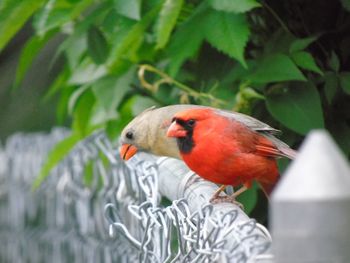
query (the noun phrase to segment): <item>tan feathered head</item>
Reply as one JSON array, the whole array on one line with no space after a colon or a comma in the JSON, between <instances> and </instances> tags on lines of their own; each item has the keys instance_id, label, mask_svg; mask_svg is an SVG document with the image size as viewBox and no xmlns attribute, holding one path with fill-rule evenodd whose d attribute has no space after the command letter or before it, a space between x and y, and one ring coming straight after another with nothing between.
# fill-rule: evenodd
<instances>
[{"instance_id":1,"label":"tan feathered head","mask_svg":"<svg viewBox=\"0 0 350 263\"><path fill-rule=\"evenodd\" d=\"M120 154L122 159L127 160L131 158L138 150L146 151L159 156L166 156L181 159L175 139L167 137L166 134L167 130L171 123L173 116L178 112L191 108L197 108L203 106L193 105L173 105L160 108L152 107L144 111L132 120L122 131L120 141L122 146L121 147Z\"/></svg>"}]
</instances>

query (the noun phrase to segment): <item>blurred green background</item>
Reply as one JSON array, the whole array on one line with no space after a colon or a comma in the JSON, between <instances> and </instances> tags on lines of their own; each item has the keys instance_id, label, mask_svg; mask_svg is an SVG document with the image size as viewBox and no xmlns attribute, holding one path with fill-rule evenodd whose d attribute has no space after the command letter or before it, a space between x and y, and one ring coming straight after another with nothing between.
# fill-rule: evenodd
<instances>
[{"instance_id":1,"label":"blurred green background","mask_svg":"<svg viewBox=\"0 0 350 263\"><path fill-rule=\"evenodd\" d=\"M30 132L48 130L53 126L64 125L72 128L72 134L52 154L42 172L41 178L80 140L98 128L105 128L112 139L116 139L123 126L143 109L152 105L161 106L182 103L204 104L247 113L283 131L282 139L296 149L311 129L325 128L329 131L349 158L350 150L350 0L327 1L285 0L197 0L105 0L27 0L21 1L5 0L0 3L0 137L2 141L11 134L18 131ZM259 192L256 187L241 197L249 211L255 206ZM256 216L265 209L255 209Z\"/></svg>"}]
</instances>

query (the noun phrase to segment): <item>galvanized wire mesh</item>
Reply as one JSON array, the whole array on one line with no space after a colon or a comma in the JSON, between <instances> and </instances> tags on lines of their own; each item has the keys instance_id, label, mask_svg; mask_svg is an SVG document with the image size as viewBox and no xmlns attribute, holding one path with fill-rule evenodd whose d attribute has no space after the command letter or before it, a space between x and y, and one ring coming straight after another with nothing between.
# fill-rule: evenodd
<instances>
[{"instance_id":1,"label":"galvanized wire mesh","mask_svg":"<svg viewBox=\"0 0 350 263\"><path fill-rule=\"evenodd\" d=\"M171 166L176 167L183 165L180 161L155 157L141 153L126 164L119 160L116 150L103 132L96 133L78 144L68 156L52 171L50 176L37 191L33 192L31 187L49 150L69 133L65 129L55 129L51 134L15 135L8 139L0 154L0 262L107 262L252 262L269 249L271 241L267 232L253 220L248 218L240 209L223 204L209 205L206 200L194 204L193 198L173 199L171 205L165 206L161 204L160 192L171 197L167 192L182 188L190 189L187 184L179 185L164 185L165 176L171 176ZM187 170L183 177L195 178ZM191 190L190 195L196 197L196 192Z\"/></svg>"}]
</instances>

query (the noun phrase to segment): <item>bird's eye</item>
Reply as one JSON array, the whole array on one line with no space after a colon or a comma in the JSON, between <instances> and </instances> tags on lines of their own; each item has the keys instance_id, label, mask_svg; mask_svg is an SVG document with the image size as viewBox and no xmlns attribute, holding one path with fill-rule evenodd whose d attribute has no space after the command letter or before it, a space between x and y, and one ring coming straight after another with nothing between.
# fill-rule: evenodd
<instances>
[{"instance_id":1,"label":"bird's eye","mask_svg":"<svg viewBox=\"0 0 350 263\"><path fill-rule=\"evenodd\" d=\"M135 137L134 136L133 132L129 131L128 131L125 136L127 136L125 137L131 140Z\"/></svg>"},{"instance_id":2,"label":"bird's eye","mask_svg":"<svg viewBox=\"0 0 350 263\"><path fill-rule=\"evenodd\" d=\"M195 123L195 120L193 119L191 119L187 121L187 125L191 127L193 127Z\"/></svg>"}]
</instances>

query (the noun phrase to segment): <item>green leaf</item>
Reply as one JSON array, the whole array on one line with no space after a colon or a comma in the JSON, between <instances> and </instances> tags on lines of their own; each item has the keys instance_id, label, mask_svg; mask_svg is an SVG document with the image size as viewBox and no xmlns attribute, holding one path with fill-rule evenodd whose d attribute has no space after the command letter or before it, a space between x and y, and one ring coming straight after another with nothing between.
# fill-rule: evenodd
<instances>
[{"instance_id":1,"label":"green leaf","mask_svg":"<svg viewBox=\"0 0 350 263\"><path fill-rule=\"evenodd\" d=\"M249 11L254 8L262 6L259 3L254 0L209 0L211 7L219 11L229 12L238 13L244 13Z\"/></svg>"},{"instance_id":2,"label":"green leaf","mask_svg":"<svg viewBox=\"0 0 350 263\"><path fill-rule=\"evenodd\" d=\"M48 155L48 156L45 162L40 171L39 175L35 180L33 184L33 190L37 189L49 174L52 169L66 156L81 138L78 134L72 133L74 134L72 134L55 145Z\"/></svg>"},{"instance_id":3,"label":"green leaf","mask_svg":"<svg viewBox=\"0 0 350 263\"><path fill-rule=\"evenodd\" d=\"M57 122L59 125L64 125L66 120L68 116L68 107L69 99L76 89L76 87L72 86L63 86L60 90L60 95L58 98L57 106L56 110L56 114Z\"/></svg>"},{"instance_id":4,"label":"green leaf","mask_svg":"<svg viewBox=\"0 0 350 263\"><path fill-rule=\"evenodd\" d=\"M298 39L294 40L291 44L289 48L289 52L292 53L303 50L306 48L312 43L316 40L317 40L319 36L317 35L318 36L307 37L309 38Z\"/></svg>"},{"instance_id":5,"label":"green leaf","mask_svg":"<svg viewBox=\"0 0 350 263\"><path fill-rule=\"evenodd\" d=\"M77 24L75 28L73 33L66 39L62 43L57 50L53 60L58 57L63 53L65 53L70 69L74 70L78 66L81 61L82 56L86 53L87 49L86 33L91 24L95 23L95 21L100 19L104 17L109 10L110 6L107 2L103 2L93 11L86 16L83 21Z\"/></svg>"},{"instance_id":6,"label":"green leaf","mask_svg":"<svg viewBox=\"0 0 350 263\"><path fill-rule=\"evenodd\" d=\"M283 54L272 54L265 57L258 61L256 66L252 73L247 77L254 83L264 83L285 81L298 80L303 81L307 80L291 59L287 56Z\"/></svg>"},{"instance_id":7,"label":"green leaf","mask_svg":"<svg viewBox=\"0 0 350 263\"><path fill-rule=\"evenodd\" d=\"M0 13L8 3L10 0L4 0L0 2Z\"/></svg>"},{"instance_id":8,"label":"green leaf","mask_svg":"<svg viewBox=\"0 0 350 263\"><path fill-rule=\"evenodd\" d=\"M120 14L126 17L137 20L140 20L141 14L141 0L127 0L129 1L121 0L114 0L115 6L116 11Z\"/></svg>"},{"instance_id":9,"label":"green leaf","mask_svg":"<svg viewBox=\"0 0 350 263\"><path fill-rule=\"evenodd\" d=\"M131 27L125 34L122 39L118 38L118 40L115 44L111 51L110 58L107 63L108 63L108 67L110 72L115 72L119 68L122 61L126 57L130 56L130 51L135 51L140 45L143 39L144 33L147 28L151 23L154 18L158 13L161 5L157 5L150 11L138 22Z\"/></svg>"},{"instance_id":10,"label":"green leaf","mask_svg":"<svg viewBox=\"0 0 350 263\"><path fill-rule=\"evenodd\" d=\"M55 53L55 58L59 56L62 52L64 52L66 59L67 57L67 62L69 66L72 71L76 69L82 61L81 61L84 54L86 54L87 47L87 43L85 34L83 35L73 35L66 40L60 45L58 50L56 54Z\"/></svg>"},{"instance_id":11,"label":"green leaf","mask_svg":"<svg viewBox=\"0 0 350 263\"><path fill-rule=\"evenodd\" d=\"M328 71L324 76L325 81L324 88L324 92L327 100L330 105L333 101L337 92L339 84L338 76L334 72Z\"/></svg>"},{"instance_id":12,"label":"green leaf","mask_svg":"<svg viewBox=\"0 0 350 263\"><path fill-rule=\"evenodd\" d=\"M72 127L74 132L78 133L81 137L82 138L86 136L87 136L90 127L90 122L89 122L93 106L95 102L95 98L91 90L88 90L82 94L79 98L76 104L73 115L73 120Z\"/></svg>"},{"instance_id":13,"label":"green leaf","mask_svg":"<svg viewBox=\"0 0 350 263\"><path fill-rule=\"evenodd\" d=\"M172 38L169 46L167 49L168 54L171 59L169 65L169 74L174 77L177 73L179 69L186 59L193 57L198 51L203 41L204 37L204 33L206 29L205 19L209 13L204 1L204 4L200 5L192 15L182 24L177 29Z\"/></svg>"},{"instance_id":14,"label":"green leaf","mask_svg":"<svg viewBox=\"0 0 350 263\"><path fill-rule=\"evenodd\" d=\"M22 50L21 53L18 66L17 67L14 88L17 88L23 79L25 75L25 74L31 65L34 59L37 55L38 53L45 45L52 36L54 32L45 35L44 37L34 36L29 39Z\"/></svg>"},{"instance_id":15,"label":"green leaf","mask_svg":"<svg viewBox=\"0 0 350 263\"><path fill-rule=\"evenodd\" d=\"M103 108L108 111L110 110L114 110L115 111L120 102L122 97L125 92L129 87L128 86L129 82L121 85L118 82L118 77L109 75L97 80L96 82L92 84L92 90L95 96L98 103L100 103Z\"/></svg>"},{"instance_id":16,"label":"green leaf","mask_svg":"<svg viewBox=\"0 0 350 263\"><path fill-rule=\"evenodd\" d=\"M350 0L341 0L342 5L344 9L346 9L349 13L350 11Z\"/></svg>"},{"instance_id":17,"label":"green leaf","mask_svg":"<svg viewBox=\"0 0 350 263\"><path fill-rule=\"evenodd\" d=\"M107 69L104 65L100 65L98 66L93 63L89 57L87 57L74 69L73 73L70 77L69 81L67 82L70 84L85 84L93 81L103 76L107 73Z\"/></svg>"},{"instance_id":18,"label":"green leaf","mask_svg":"<svg viewBox=\"0 0 350 263\"><path fill-rule=\"evenodd\" d=\"M68 22L70 22L82 14L83 11L90 6L93 0L82 0L77 3L69 3L64 0L50 0L46 2L45 7L40 10L34 17L33 25L38 35L42 36L46 34L46 32L59 27Z\"/></svg>"},{"instance_id":19,"label":"green leaf","mask_svg":"<svg viewBox=\"0 0 350 263\"><path fill-rule=\"evenodd\" d=\"M341 72L339 76L340 80L340 84L342 89L348 94L350 94L350 72Z\"/></svg>"},{"instance_id":20,"label":"green leaf","mask_svg":"<svg viewBox=\"0 0 350 263\"><path fill-rule=\"evenodd\" d=\"M134 61L147 61L148 63L152 63L154 62L157 55L157 51L155 48L154 43L148 42L147 41L143 41L136 51L132 57L133 57ZM132 63L131 60L130 63Z\"/></svg>"},{"instance_id":21,"label":"green leaf","mask_svg":"<svg viewBox=\"0 0 350 263\"><path fill-rule=\"evenodd\" d=\"M332 135L338 144L339 146L347 156L348 158L350 155L350 138L349 136L350 132L350 128L348 123L344 119L342 120L338 120L337 122L333 123L334 127L332 127Z\"/></svg>"},{"instance_id":22,"label":"green leaf","mask_svg":"<svg viewBox=\"0 0 350 263\"><path fill-rule=\"evenodd\" d=\"M319 67L317 65L314 59L310 53L303 51L297 51L299 52L292 53L291 56L295 64L300 67L304 69L309 70L318 74L323 75L323 73Z\"/></svg>"},{"instance_id":23,"label":"green leaf","mask_svg":"<svg viewBox=\"0 0 350 263\"><path fill-rule=\"evenodd\" d=\"M7 1L2 8L0 14L0 52L12 38L22 27L26 22L32 15L45 1L43 0L24 0L20 1Z\"/></svg>"},{"instance_id":24,"label":"green leaf","mask_svg":"<svg viewBox=\"0 0 350 263\"><path fill-rule=\"evenodd\" d=\"M212 11L206 19L206 30L205 35L208 42L213 46L224 53L233 58L238 60L244 67L247 67L244 57L244 50L249 37L250 31L244 15L240 14L227 13L225 12Z\"/></svg>"},{"instance_id":25,"label":"green leaf","mask_svg":"<svg viewBox=\"0 0 350 263\"><path fill-rule=\"evenodd\" d=\"M97 176L95 172L94 171L94 162L93 160L89 160L84 166L84 172L83 181L83 185L87 187L92 187L92 185L94 180L94 176Z\"/></svg>"},{"instance_id":26,"label":"green leaf","mask_svg":"<svg viewBox=\"0 0 350 263\"><path fill-rule=\"evenodd\" d=\"M340 67L340 63L339 59L337 55L334 51L332 51L331 56L329 60L329 65L331 69L335 72L339 72Z\"/></svg>"},{"instance_id":27,"label":"green leaf","mask_svg":"<svg viewBox=\"0 0 350 263\"><path fill-rule=\"evenodd\" d=\"M264 99L266 98L255 90L250 87L242 87L239 92L243 98L247 100L256 99Z\"/></svg>"},{"instance_id":28,"label":"green leaf","mask_svg":"<svg viewBox=\"0 0 350 263\"><path fill-rule=\"evenodd\" d=\"M75 108L79 99L91 86L89 85L84 85L76 89L75 90L69 97L67 108L68 108L68 112L69 114L73 114Z\"/></svg>"},{"instance_id":29,"label":"green leaf","mask_svg":"<svg viewBox=\"0 0 350 263\"><path fill-rule=\"evenodd\" d=\"M156 35L157 43L156 48L159 49L163 48L167 43L169 39L171 33L174 28L184 2L183 0L166 0L163 5L156 25Z\"/></svg>"},{"instance_id":30,"label":"green leaf","mask_svg":"<svg viewBox=\"0 0 350 263\"><path fill-rule=\"evenodd\" d=\"M292 82L288 87L276 88L270 90L266 97L267 107L272 116L277 120L290 129L300 134L305 135L311 130L314 129L324 128L324 120L319 93L313 83Z\"/></svg>"},{"instance_id":31,"label":"green leaf","mask_svg":"<svg viewBox=\"0 0 350 263\"><path fill-rule=\"evenodd\" d=\"M70 74L70 72L68 69L68 67L64 67L60 73L58 74L56 78L51 84L47 91L42 100L44 102L46 102L54 96L60 89L64 87L67 81Z\"/></svg>"},{"instance_id":32,"label":"green leaf","mask_svg":"<svg viewBox=\"0 0 350 263\"><path fill-rule=\"evenodd\" d=\"M117 118L117 109L125 95L130 89L130 85L136 75L135 70L137 68L133 67L123 75L118 77L116 76L107 76L100 79L95 82L92 86L92 90L96 98L96 102L95 106L94 111L91 118L91 123L94 125L100 124L109 120Z\"/></svg>"},{"instance_id":33,"label":"green leaf","mask_svg":"<svg viewBox=\"0 0 350 263\"><path fill-rule=\"evenodd\" d=\"M261 42L260 41L254 33L251 38L255 38L255 41L258 41L258 46L262 46L263 48L263 56L268 56L274 54L288 54L290 45L294 40L295 42L295 37L291 33L287 32L281 28L273 32L269 36L265 41Z\"/></svg>"},{"instance_id":34,"label":"green leaf","mask_svg":"<svg viewBox=\"0 0 350 263\"><path fill-rule=\"evenodd\" d=\"M87 36L88 49L88 53L94 62L98 65L103 64L106 60L108 56L109 50L108 43L101 30L100 30L95 26L90 26Z\"/></svg>"},{"instance_id":35,"label":"green leaf","mask_svg":"<svg viewBox=\"0 0 350 263\"><path fill-rule=\"evenodd\" d=\"M33 21L33 27L35 28L37 35L41 36L45 35L47 31L57 28L68 21L69 21L70 17L70 10L69 8L59 9L54 9L54 5L50 4L54 1L48 1L47 5L43 8L37 13L36 14Z\"/></svg>"}]
</instances>

